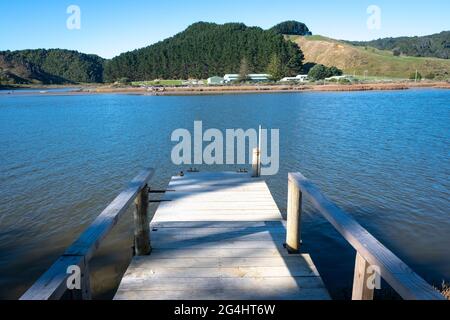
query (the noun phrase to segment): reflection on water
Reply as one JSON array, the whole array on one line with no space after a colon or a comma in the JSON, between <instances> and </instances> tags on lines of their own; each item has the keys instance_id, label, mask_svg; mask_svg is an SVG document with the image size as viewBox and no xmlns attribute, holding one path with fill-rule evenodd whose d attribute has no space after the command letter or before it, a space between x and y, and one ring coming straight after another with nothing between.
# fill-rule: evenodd
<instances>
[{"instance_id":1,"label":"reflection on water","mask_svg":"<svg viewBox=\"0 0 450 320\"><path fill-rule=\"evenodd\" d=\"M268 128L280 128L280 173L267 181L281 211L286 210L287 172L300 171L316 183L328 195L428 281L438 284L444 279L450 280L450 184L449 180L450 168L450 90L412 90L397 92L310 93L176 97L153 97L110 95L88 96L0 96L0 298L17 298L33 283L80 233L143 167L152 166L158 170L153 180L155 188L164 188L172 175L183 169L170 164L171 134L175 128L192 128L194 120L202 120L205 128L255 128L260 124ZM354 252L326 221L307 205L303 228L304 251L311 253L333 296L339 298L352 282ZM130 214L111 234L93 262L93 283L96 297L110 297L131 256L132 224ZM201 170L236 170L235 166L199 166Z\"/></svg>"}]
</instances>

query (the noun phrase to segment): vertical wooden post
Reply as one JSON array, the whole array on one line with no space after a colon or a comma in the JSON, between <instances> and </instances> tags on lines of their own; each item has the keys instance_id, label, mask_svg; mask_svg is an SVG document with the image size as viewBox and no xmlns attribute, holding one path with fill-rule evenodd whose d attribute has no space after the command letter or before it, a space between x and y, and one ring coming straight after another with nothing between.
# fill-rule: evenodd
<instances>
[{"instance_id":1,"label":"vertical wooden post","mask_svg":"<svg viewBox=\"0 0 450 320\"><path fill-rule=\"evenodd\" d=\"M366 271L370 266L368 262L358 253L357 253L356 257L354 277L353 287L352 300L373 300L374 294L374 288L369 288L368 283L369 278L371 275Z\"/></svg>"},{"instance_id":2,"label":"vertical wooden post","mask_svg":"<svg viewBox=\"0 0 450 320\"><path fill-rule=\"evenodd\" d=\"M260 149L256 148L254 148L253 151L252 170L252 177L260 177L261 173L261 164L260 153Z\"/></svg>"},{"instance_id":3,"label":"vertical wooden post","mask_svg":"<svg viewBox=\"0 0 450 320\"><path fill-rule=\"evenodd\" d=\"M89 265L87 261L85 261L85 263L84 267L81 271L81 299L84 300L92 300L91 291L90 276L90 272Z\"/></svg>"},{"instance_id":4,"label":"vertical wooden post","mask_svg":"<svg viewBox=\"0 0 450 320\"><path fill-rule=\"evenodd\" d=\"M89 268L88 261L84 258L82 262L82 265L80 265L80 283L81 287L80 291L75 289L70 291L69 298L71 300L91 300L92 298L91 291L90 276L90 272Z\"/></svg>"},{"instance_id":5,"label":"vertical wooden post","mask_svg":"<svg viewBox=\"0 0 450 320\"><path fill-rule=\"evenodd\" d=\"M134 236L135 238L135 255L139 256L143 256L151 254L150 234L150 230L148 218L149 191L148 186L145 186L140 192L136 198L135 201L134 222L135 226Z\"/></svg>"},{"instance_id":6,"label":"vertical wooden post","mask_svg":"<svg viewBox=\"0 0 450 320\"><path fill-rule=\"evenodd\" d=\"M287 216L287 235L286 244L287 250L291 253L300 253L301 225L302 194L296 183L288 179L288 193Z\"/></svg>"}]
</instances>

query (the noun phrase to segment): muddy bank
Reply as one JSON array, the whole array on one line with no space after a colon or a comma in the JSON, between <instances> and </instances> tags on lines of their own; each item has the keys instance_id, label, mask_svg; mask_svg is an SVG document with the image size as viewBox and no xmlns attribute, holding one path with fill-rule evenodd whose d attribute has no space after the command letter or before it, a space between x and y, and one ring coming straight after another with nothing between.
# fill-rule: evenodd
<instances>
[{"instance_id":1,"label":"muddy bank","mask_svg":"<svg viewBox=\"0 0 450 320\"><path fill-rule=\"evenodd\" d=\"M450 83L444 82L428 82L422 83L404 82L398 83L376 83L354 84L319 84L297 85L241 85L219 86L203 86L181 87L117 87L104 85L95 87L91 86L81 88L73 91L63 92L50 92L42 91L37 94L44 95L77 95L100 94L125 94L148 95L162 96L167 95L203 95L226 94L249 93L271 93L294 92L333 92L366 91L389 90L405 90L415 88L431 88L450 89ZM0 94L23 95L37 93L14 91L16 92L4 92Z\"/></svg>"}]
</instances>

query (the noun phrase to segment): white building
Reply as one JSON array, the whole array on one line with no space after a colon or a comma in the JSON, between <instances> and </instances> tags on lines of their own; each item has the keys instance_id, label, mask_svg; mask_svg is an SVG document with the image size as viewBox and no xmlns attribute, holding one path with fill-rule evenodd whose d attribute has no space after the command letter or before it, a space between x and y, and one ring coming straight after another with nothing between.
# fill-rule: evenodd
<instances>
[{"instance_id":1,"label":"white building","mask_svg":"<svg viewBox=\"0 0 450 320\"><path fill-rule=\"evenodd\" d=\"M326 81L335 80L346 79L349 77L346 75L342 75L340 76L334 76L327 78L325 78Z\"/></svg>"},{"instance_id":2,"label":"white building","mask_svg":"<svg viewBox=\"0 0 450 320\"><path fill-rule=\"evenodd\" d=\"M265 82L270 80L271 76L270 74L250 74L248 75L251 81L258 82Z\"/></svg>"},{"instance_id":3,"label":"white building","mask_svg":"<svg viewBox=\"0 0 450 320\"><path fill-rule=\"evenodd\" d=\"M257 82L262 82L269 81L271 77L271 75L267 74L249 74L248 76L250 80L250 81ZM228 83L238 81L240 77L240 75L238 74L226 74L224 77L224 83Z\"/></svg>"},{"instance_id":4,"label":"white building","mask_svg":"<svg viewBox=\"0 0 450 320\"><path fill-rule=\"evenodd\" d=\"M216 76L214 76L207 79L207 84L210 85L216 85L223 84L224 82L224 78Z\"/></svg>"},{"instance_id":5,"label":"white building","mask_svg":"<svg viewBox=\"0 0 450 320\"><path fill-rule=\"evenodd\" d=\"M234 82L239 80L239 74L226 74L223 79L224 83L227 83Z\"/></svg>"},{"instance_id":6,"label":"white building","mask_svg":"<svg viewBox=\"0 0 450 320\"><path fill-rule=\"evenodd\" d=\"M307 82L308 80L308 75L298 75L295 77L286 77L280 80L280 82Z\"/></svg>"}]
</instances>

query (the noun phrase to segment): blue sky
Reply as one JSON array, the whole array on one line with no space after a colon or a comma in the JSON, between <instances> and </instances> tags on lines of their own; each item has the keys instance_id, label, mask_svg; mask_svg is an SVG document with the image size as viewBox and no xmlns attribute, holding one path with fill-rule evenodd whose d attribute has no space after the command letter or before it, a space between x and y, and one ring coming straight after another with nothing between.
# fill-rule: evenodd
<instances>
[{"instance_id":1,"label":"blue sky","mask_svg":"<svg viewBox=\"0 0 450 320\"><path fill-rule=\"evenodd\" d=\"M146 46L178 33L194 22L205 21L221 23L230 22L243 22L248 25L268 28L279 22L287 20L297 20L306 23L313 33L346 40L368 40L387 36L418 35L431 34L450 29L450 0L430 0L426 1L410 0L307 0L183 0L159 1L151 0L27 0L1 0L0 5L0 50L14 50L32 48L63 48L98 54L106 58L110 58L123 52ZM69 16L66 12L68 5L78 5L81 10L81 30L68 30L65 23ZM369 15L366 11L369 5L377 5L381 10L381 30L369 30L366 23Z\"/></svg>"}]
</instances>

